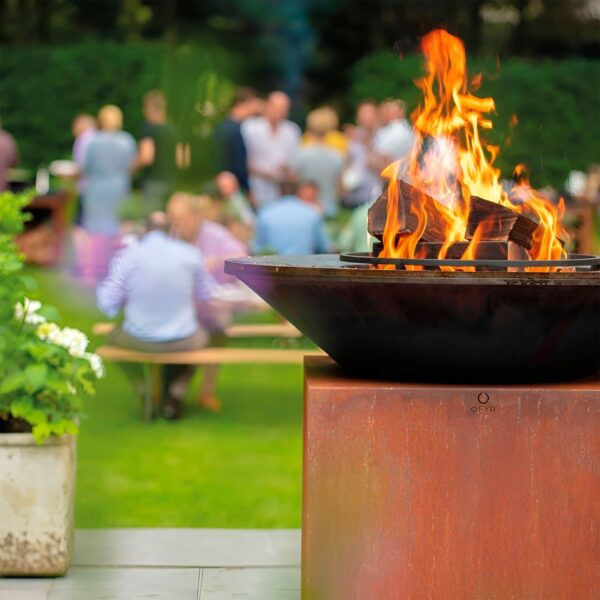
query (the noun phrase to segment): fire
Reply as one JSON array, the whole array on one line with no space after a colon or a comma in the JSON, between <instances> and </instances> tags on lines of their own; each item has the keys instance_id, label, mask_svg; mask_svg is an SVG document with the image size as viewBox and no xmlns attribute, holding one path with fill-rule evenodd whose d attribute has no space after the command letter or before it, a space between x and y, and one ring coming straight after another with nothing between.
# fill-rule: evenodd
<instances>
[{"instance_id":1,"label":"fire","mask_svg":"<svg viewBox=\"0 0 600 600\"><path fill-rule=\"evenodd\" d=\"M481 98L471 93L481 85L481 73L468 80L465 49L462 41L443 30L434 30L422 38L421 46L425 59L426 75L415 82L423 94L423 101L411 116L415 132L415 142L403 170L398 162L390 165L382 172L382 176L389 179L387 220L383 238L382 257L413 258L419 251L418 245L429 222L443 223L444 238L437 258L444 258L453 243L465 240L471 200L475 196L507 207L520 213L534 216L539 225L530 257L535 260L556 258L565 255L559 238L561 209L550 202L537 196L528 182L520 181L521 191L526 192L521 204L513 205L502 185L500 170L494 166L500 148L486 143L480 135L481 130L492 130L493 124L488 115L495 110L494 98ZM400 170L407 173L407 179L413 187L434 199L436 215L431 214L431 202L410 203L409 212L417 218L417 226L409 233L401 232L402 223L398 219L400 188L397 180ZM473 256L485 230L478 228L465 254ZM517 118L513 115L511 125L516 124Z\"/></svg>"}]
</instances>

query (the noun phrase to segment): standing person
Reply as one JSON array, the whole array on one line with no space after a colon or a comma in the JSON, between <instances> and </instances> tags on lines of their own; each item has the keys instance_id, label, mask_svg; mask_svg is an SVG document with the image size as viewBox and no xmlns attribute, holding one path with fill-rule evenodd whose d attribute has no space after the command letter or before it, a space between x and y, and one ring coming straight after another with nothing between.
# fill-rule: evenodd
<instances>
[{"instance_id":1,"label":"standing person","mask_svg":"<svg viewBox=\"0 0 600 600\"><path fill-rule=\"evenodd\" d=\"M381 127L375 135L373 143L374 154L373 159L374 165L379 172L389 164L408 156L414 143L414 132L405 115L406 105L402 100L390 99L381 103L379 109L379 119Z\"/></svg>"},{"instance_id":2,"label":"standing person","mask_svg":"<svg viewBox=\"0 0 600 600\"><path fill-rule=\"evenodd\" d=\"M344 204L350 207L354 207L369 203L379 195L382 191L379 173L369 165L369 158L372 152L373 141L379 125L377 104L370 100L365 100L358 105L356 111L356 126L349 129L350 142L348 155L349 163L342 177L343 182L347 192L344 198Z\"/></svg>"},{"instance_id":3,"label":"standing person","mask_svg":"<svg viewBox=\"0 0 600 600\"><path fill-rule=\"evenodd\" d=\"M176 160L178 137L175 129L167 120L167 104L163 92L155 89L145 94L143 101L143 109L145 120L139 135L139 147L137 165L142 168L141 177L142 194L146 210L150 212L164 209L167 200L176 187L177 164Z\"/></svg>"},{"instance_id":4,"label":"standing person","mask_svg":"<svg viewBox=\"0 0 600 600\"><path fill-rule=\"evenodd\" d=\"M115 327L109 338L112 343L144 352L183 352L206 347L210 337L197 318L196 305L197 301L210 301L216 285L205 269L200 252L190 244L168 237L169 224L164 213L152 213L148 223L147 232L139 243L127 247L112 261L108 278L97 287L97 303L100 310L110 317L115 317L122 307L124 311L124 325ZM168 365L166 369L166 401L164 407L164 417L172 419L179 418L181 410L181 402L195 368L189 365Z\"/></svg>"},{"instance_id":5,"label":"standing person","mask_svg":"<svg viewBox=\"0 0 600 600\"><path fill-rule=\"evenodd\" d=\"M7 170L17 165L19 161L19 154L17 145L12 135L2 128L2 124L0 122L0 192L8 188L7 176Z\"/></svg>"},{"instance_id":6,"label":"standing person","mask_svg":"<svg viewBox=\"0 0 600 600\"><path fill-rule=\"evenodd\" d=\"M248 153L249 182L255 205L259 207L280 197L280 185L288 176L289 166L298 146L301 132L298 126L287 119L290 109L290 99L284 92L276 91L269 95L265 104L263 116L246 120L242 125L242 132Z\"/></svg>"},{"instance_id":7,"label":"standing person","mask_svg":"<svg viewBox=\"0 0 600 600\"><path fill-rule=\"evenodd\" d=\"M82 217L82 199L86 189L86 179L83 173L85 158L88 148L96 133L97 129L97 125L96 118L90 114L79 114L73 119L72 126L72 133L74 140L72 155L73 160L78 167L80 172L76 185L79 198L77 210L76 223L81 225Z\"/></svg>"},{"instance_id":8,"label":"standing person","mask_svg":"<svg viewBox=\"0 0 600 600\"><path fill-rule=\"evenodd\" d=\"M275 202L270 203L261 208L258 215L253 246L255 252L259 254L268 252L283 255L301 255L328 252L329 244L324 231L323 217L311 206L297 196L298 184L292 181L287 181L282 184L282 197Z\"/></svg>"},{"instance_id":9,"label":"standing person","mask_svg":"<svg viewBox=\"0 0 600 600\"><path fill-rule=\"evenodd\" d=\"M85 283L94 284L100 279L104 277L111 254L118 238L119 228L118 212L121 205L127 198L131 189L131 171L135 162L136 145L132 136L122 130L122 112L116 105L106 105L99 111L98 120L100 128L89 145L83 162L86 186L83 198L83 212L81 224L86 235L80 238L78 257L79 261L79 270Z\"/></svg>"},{"instance_id":10,"label":"standing person","mask_svg":"<svg viewBox=\"0 0 600 600\"><path fill-rule=\"evenodd\" d=\"M348 151L348 147L349 141L347 135L343 132L339 130L339 118L335 110L328 106L324 106L318 109L321 128L325 133L318 138L314 137L310 129L306 131L302 137L301 144L306 145L316 142L323 143L335 150L345 157Z\"/></svg>"},{"instance_id":11,"label":"standing person","mask_svg":"<svg viewBox=\"0 0 600 600\"><path fill-rule=\"evenodd\" d=\"M252 88L242 87L237 90L227 117L215 128L215 138L219 160L219 170L229 172L234 174L244 192L248 192L249 188L247 156L247 151L241 128L245 120L258 114L258 96Z\"/></svg>"},{"instance_id":12,"label":"standing person","mask_svg":"<svg viewBox=\"0 0 600 600\"><path fill-rule=\"evenodd\" d=\"M317 109L308 114L307 121L307 132L310 137L311 143L301 146L292 162L292 168L300 182L312 181L318 186L320 200L325 217L332 218L336 216L339 206L340 177L342 172L344 161L342 154L327 143L326 138L327 133L331 131L330 109L326 108Z\"/></svg>"}]
</instances>

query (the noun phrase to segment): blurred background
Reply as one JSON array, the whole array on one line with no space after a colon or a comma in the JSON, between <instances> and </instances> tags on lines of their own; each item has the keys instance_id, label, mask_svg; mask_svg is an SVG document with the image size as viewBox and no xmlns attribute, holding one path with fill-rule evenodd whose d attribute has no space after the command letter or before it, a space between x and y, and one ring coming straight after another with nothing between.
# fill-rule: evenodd
<instances>
[{"instance_id":1,"label":"blurred background","mask_svg":"<svg viewBox=\"0 0 600 600\"><path fill-rule=\"evenodd\" d=\"M416 107L421 94L412 81L423 72L419 43L423 34L441 26L464 40L470 75L484 74L479 96L493 96L497 104L489 139L502 147L497 163L507 178L518 163L527 163L534 187L552 189L555 196L567 188L574 199L569 208L574 231L599 254L598 207L600 185L600 95L600 1L589 0L0 0L0 121L17 143L20 161L11 172L10 185L15 191L37 185L37 206L43 219L53 218L46 245L61 249L48 258L33 247L44 240L30 236L28 272L39 282L39 299L59 308L65 324L82 329L97 346L104 338L93 334L93 324L106 319L97 309L94 290L73 276L71 234L77 211L74 179L50 176L47 169L53 161L72 158L74 116L84 113L95 116L103 105L117 105L123 112L123 130L139 140L144 121L142 99L149 90L164 91L170 124L189 155L177 171L176 190L206 194L220 168L214 130L227 114L240 86L250 86L264 96L276 89L289 95L297 143L311 110L324 105L334 108L343 132L357 132L356 108L368 99L375 114L387 98L403 99L407 115ZM141 422L138 392L118 365L111 362L95 396L87 402L79 440L77 518L78 527L170 526L195 527L298 527L300 523L302 423L302 367L298 365L223 366L217 383L221 412L200 410L194 398L203 374L196 373L180 421ZM250 348L315 348L307 339L227 340L228 345ZM354 206L345 206L326 223L333 251L343 247L337 235L352 220ZM235 323L279 323L279 317L265 305L258 310L235 313ZM139 173L134 176L132 197L121 207L120 222L133 222L140 214ZM361 240L366 240L364 211L357 222Z\"/></svg>"}]
</instances>

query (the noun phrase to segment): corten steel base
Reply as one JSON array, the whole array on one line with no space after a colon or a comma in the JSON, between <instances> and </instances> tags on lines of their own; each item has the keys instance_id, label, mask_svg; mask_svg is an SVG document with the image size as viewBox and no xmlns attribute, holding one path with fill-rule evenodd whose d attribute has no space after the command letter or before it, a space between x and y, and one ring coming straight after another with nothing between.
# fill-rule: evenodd
<instances>
[{"instance_id":1,"label":"corten steel base","mask_svg":"<svg viewBox=\"0 0 600 600\"><path fill-rule=\"evenodd\" d=\"M597 377L586 381L524 386L489 386L418 384L348 379L329 358L311 358L306 360L302 566L302 596L304 600L490 599L587 599L600 597L600 382Z\"/></svg>"}]
</instances>

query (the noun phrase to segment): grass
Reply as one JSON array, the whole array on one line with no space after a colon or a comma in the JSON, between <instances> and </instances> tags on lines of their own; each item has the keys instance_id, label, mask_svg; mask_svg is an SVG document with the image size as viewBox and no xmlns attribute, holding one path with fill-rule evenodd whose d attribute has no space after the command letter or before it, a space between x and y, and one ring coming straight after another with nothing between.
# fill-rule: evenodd
<instances>
[{"instance_id":1,"label":"grass","mask_svg":"<svg viewBox=\"0 0 600 600\"><path fill-rule=\"evenodd\" d=\"M298 527L300 523L301 498L302 370L300 366L224 366L220 372L218 392L224 408L220 414L207 413L194 406L191 398L186 404L183 419L177 423L158 419L148 424L141 421L140 402L132 386L116 364L107 364L107 378L99 383L97 395L86 401L87 418L82 422L78 445L76 526L87 528L118 527ZM90 334L92 324L102 318L95 308L92 293L79 288L63 274L48 270L29 269L39 282L39 299L60 309L63 322Z\"/></svg>"}]
</instances>

